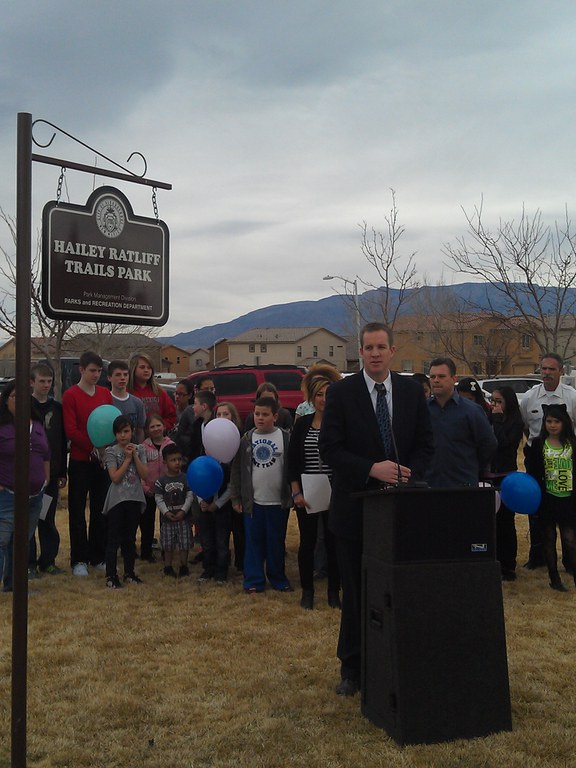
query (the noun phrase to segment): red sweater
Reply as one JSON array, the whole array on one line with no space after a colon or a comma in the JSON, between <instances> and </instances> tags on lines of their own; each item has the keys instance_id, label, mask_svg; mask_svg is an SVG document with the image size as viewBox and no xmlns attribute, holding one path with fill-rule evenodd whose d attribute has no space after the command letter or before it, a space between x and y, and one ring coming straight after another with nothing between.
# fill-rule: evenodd
<instances>
[{"instance_id":1,"label":"red sweater","mask_svg":"<svg viewBox=\"0 0 576 768\"><path fill-rule=\"evenodd\" d=\"M159 413L165 424L166 431L172 430L176 423L176 411L175 406L170 397L164 389L159 388L159 394L156 394L150 385L142 387L135 385L131 393L143 401L144 406L147 418L151 413Z\"/></svg>"},{"instance_id":2,"label":"red sweater","mask_svg":"<svg viewBox=\"0 0 576 768\"><path fill-rule=\"evenodd\" d=\"M97 386L94 395L89 395L76 384L64 392L62 402L65 433L70 442L70 459L89 462L93 447L87 432L87 421L90 414L99 406L105 404L113 404L111 392L105 387Z\"/></svg>"}]
</instances>

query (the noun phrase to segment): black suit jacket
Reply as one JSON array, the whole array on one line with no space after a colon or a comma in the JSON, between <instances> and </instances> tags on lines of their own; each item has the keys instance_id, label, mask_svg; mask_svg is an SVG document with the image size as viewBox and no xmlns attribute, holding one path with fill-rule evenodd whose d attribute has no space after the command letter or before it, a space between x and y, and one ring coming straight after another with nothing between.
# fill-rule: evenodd
<instances>
[{"instance_id":1,"label":"black suit jacket","mask_svg":"<svg viewBox=\"0 0 576 768\"><path fill-rule=\"evenodd\" d=\"M362 371L331 385L328 389L319 442L322 458L333 469L330 527L334 534L355 539L362 539L362 500L350 498L352 493L380 487L380 483L368 476L374 462L385 460L386 456L371 398ZM411 378L392 373L392 426L400 464L411 468L413 480L422 480L433 454L433 436L428 410L422 386Z\"/></svg>"}]
</instances>

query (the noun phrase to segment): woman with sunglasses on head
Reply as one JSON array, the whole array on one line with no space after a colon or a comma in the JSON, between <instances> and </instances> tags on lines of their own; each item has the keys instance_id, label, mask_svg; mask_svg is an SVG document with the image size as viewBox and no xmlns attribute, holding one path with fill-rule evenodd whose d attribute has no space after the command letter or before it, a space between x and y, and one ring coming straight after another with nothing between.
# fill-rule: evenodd
<instances>
[{"instance_id":1,"label":"woman with sunglasses on head","mask_svg":"<svg viewBox=\"0 0 576 768\"><path fill-rule=\"evenodd\" d=\"M463 377L458 382L456 389L459 395L475 403L481 407L490 422L492 421L492 411L483 394L479 383L474 377Z\"/></svg>"},{"instance_id":2,"label":"woman with sunglasses on head","mask_svg":"<svg viewBox=\"0 0 576 768\"><path fill-rule=\"evenodd\" d=\"M339 379L341 375L331 366L317 366L305 375L309 403L314 406L314 413L302 416L296 421L288 449L288 475L291 485L293 500L297 515L300 537L298 561L302 593L300 605L305 609L313 609L314 599L314 554L318 533L319 519L323 519L325 542L327 557L328 593L328 603L330 607L340 607L340 579L333 537L328 527L328 507L316 513L309 513L310 505L305 497L301 477L306 474L315 475L322 474L331 477L331 469L322 460L319 453L318 440L324 412L326 392L330 384Z\"/></svg>"}]
</instances>

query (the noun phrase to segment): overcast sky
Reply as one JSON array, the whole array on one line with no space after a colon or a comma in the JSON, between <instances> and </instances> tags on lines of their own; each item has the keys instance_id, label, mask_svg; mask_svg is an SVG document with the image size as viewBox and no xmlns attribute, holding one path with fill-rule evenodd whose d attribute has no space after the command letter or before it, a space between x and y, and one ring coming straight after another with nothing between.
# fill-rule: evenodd
<instances>
[{"instance_id":1,"label":"overcast sky","mask_svg":"<svg viewBox=\"0 0 576 768\"><path fill-rule=\"evenodd\" d=\"M359 221L383 230L393 187L405 232L399 252L415 252L421 279L463 281L443 267L442 246L466 230L461 206L469 210L483 198L487 222L517 216L524 203L530 212L540 207L547 222L562 217L565 204L573 211L576 53L576 4L571 0L485 0L478 4L463 0L194 0L115 0L5 1L0 26L0 206L9 213L15 213L15 160L17 112L29 112L56 124L122 164L134 150L147 156L149 177L173 183L173 192L158 192L159 213L171 232L171 312L163 333L171 334L225 321L266 305L327 296L337 284L321 281L327 273L375 280L361 254ZM58 168L35 164L33 170L35 228L39 226L43 204L56 196ZM69 170L63 199L84 205L95 181L92 177ZM95 184L114 184L129 196L137 215L153 216L149 189L99 178ZM59 135L49 149L34 151L93 164L94 156ZM35 137L48 141L50 130L40 127ZM0 243L10 248L8 232L0 229Z\"/></svg>"}]
</instances>

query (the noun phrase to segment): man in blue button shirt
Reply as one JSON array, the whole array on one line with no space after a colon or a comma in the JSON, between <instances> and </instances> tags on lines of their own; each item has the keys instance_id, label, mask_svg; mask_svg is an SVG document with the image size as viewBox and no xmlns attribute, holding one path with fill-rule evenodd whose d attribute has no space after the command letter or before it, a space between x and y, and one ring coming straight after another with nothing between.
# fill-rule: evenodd
<instances>
[{"instance_id":1,"label":"man in blue button shirt","mask_svg":"<svg viewBox=\"0 0 576 768\"><path fill-rule=\"evenodd\" d=\"M427 483L434 488L477 487L482 470L487 466L497 446L497 441L487 417L480 406L462 397L455 391L456 379L456 368L452 359L446 357L432 359L429 374L432 397L427 401L434 435L435 452L426 476Z\"/></svg>"}]
</instances>

